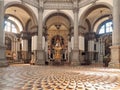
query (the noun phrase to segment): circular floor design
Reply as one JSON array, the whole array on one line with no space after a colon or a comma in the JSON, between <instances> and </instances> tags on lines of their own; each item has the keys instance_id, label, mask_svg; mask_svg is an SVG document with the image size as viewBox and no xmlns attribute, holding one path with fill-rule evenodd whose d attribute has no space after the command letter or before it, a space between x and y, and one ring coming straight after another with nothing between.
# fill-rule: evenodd
<instances>
[{"instance_id":1,"label":"circular floor design","mask_svg":"<svg viewBox=\"0 0 120 90\"><path fill-rule=\"evenodd\" d=\"M17 66L12 66L5 68L0 68L0 90L116 90L113 88L120 86L120 78L119 73L120 75L120 70L118 69L97 68L91 67L79 67L59 66L40 66L22 65L15 65ZM120 89L115 89L118 90Z\"/></svg>"}]
</instances>

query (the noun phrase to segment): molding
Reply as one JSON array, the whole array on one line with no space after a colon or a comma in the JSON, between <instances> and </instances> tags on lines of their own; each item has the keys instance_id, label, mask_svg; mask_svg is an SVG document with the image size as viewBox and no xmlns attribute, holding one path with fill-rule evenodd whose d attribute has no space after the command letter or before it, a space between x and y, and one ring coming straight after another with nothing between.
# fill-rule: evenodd
<instances>
[{"instance_id":1,"label":"molding","mask_svg":"<svg viewBox=\"0 0 120 90\"><path fill-rule=\"evenodd\" d=\"M79 8L81 8L90 4L95 4L97 0L81 0L79 4Z\"/></svg>"},{"instance_id":2,"label":"molding","mask_svg":"<svg viewBox=\"0 0 120 90\"><path fill-rule=\"evenodd\" d=\"M23 3L26 3L37 8L39 8L39 2L38 4L37 0L22 0Z\"/></svg>"},{"instance_id":3,"label":"molding","mask_svg":"<svg viewBox=\"0 0 120 90\"><path fill-rule=\"evenodd\" d=\"M38 0L41 2L39 2L36 0L20 0L24 3L26 3L31 5L37 8L41 7L42 5L44 8L45 9L49 9L47 10L52 9L64 9L71 10L75 7L72 6L75 6L76 8L76 3L63 1L64 2L60 1L62 2L57 1L59 2L53 2L55 1L51 2L47 2L46 0L46 2L42 0ZM78 4L77 7L80 8L81 8L92 3L94 3L98 0L88 0L90 1L86 0L83 0L77 3Z\"/></svg>"},{"instance_id":4,"label":"molding","mask_svg":"<svg viewBox=\"0 0 120 90\"><path fill-rule=\"evenodd\" d=\"M114 45L109 48L111 49L120 49L120 45Z\"/></svg>"},{"instance_id":5,"label":"molding","mask_svg":"<svg viewBox=\"0 0 120 90\"><path fill-rule=\"evenodd\" d=\"M48 9L52 10L50 9L61 9L72 10L73 8L73 4L69 3L64 4L66 3L45 3L44 5L44 9L50 10Z\"/></svg>"}]
</instances>

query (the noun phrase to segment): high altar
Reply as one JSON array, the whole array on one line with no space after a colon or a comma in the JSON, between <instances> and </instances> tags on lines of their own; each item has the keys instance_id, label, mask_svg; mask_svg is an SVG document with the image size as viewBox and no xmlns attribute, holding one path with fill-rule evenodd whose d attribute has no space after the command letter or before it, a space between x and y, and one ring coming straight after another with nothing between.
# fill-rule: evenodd
<instances>
[{"instance_id":1,"label":"high altar","mask_svg":"<svg viewBox=\"0 0 120 90\"><path fill-rule=\"evenodd\" d=\"M60 46L55 46L54 50L55 49L54 59L57 61L61 61L62 57L61 53L62 47Z\"/></svg>"},{"instance_id":2,"label":"high altar","mask_svg":"<svg viewBox=\"0 0 120 90\"><path fill-rule=\"evenodd\" d=\"M61 52L62 48L58 39L57 42L54 48L55 52L54 56L54 60L60 62L62 58L62 56Z\"/></svg>"}]
</instances>

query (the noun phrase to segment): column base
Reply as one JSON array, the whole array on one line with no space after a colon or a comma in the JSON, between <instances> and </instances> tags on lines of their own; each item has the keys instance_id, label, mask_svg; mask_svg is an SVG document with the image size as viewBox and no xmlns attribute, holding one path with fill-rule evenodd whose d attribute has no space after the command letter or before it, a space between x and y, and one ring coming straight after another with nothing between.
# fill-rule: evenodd
<instances>
[{"instance_id":1,"label":"column base","mask_svg":"<svg viewBox=\"0 0 120 90\"><path fill-rule=\"evenodd\" d=\"M80 65L79 54L79 50L72 50L71 57L71 65Z\"/></svg>"},{"instance_id":2,"label":"column base","mask_svg":"<svg viewBox=\"0 0 120 90\"><path fill-rule=\"evenodd\" d=\"M5 48L4 47L0 47L0 67L5 67L9 65L8 62L5 57Z\"/></svg>"},{"instance_id":3,"label":"column base","mask_svg":"<svg viewBox=\"0 0 120 90\"><path fill-rule=\"evenodd\" d=\"M81 50L79 52L79 59L81 63L84 63L85 61L85 52Z\"/></svg>"},{"instance_id":4,"label":"column base","mask_svg":"<svg viewBox=\"0 0 120 90\"><path fill-rule=\"evenodd\" d=\"M0 59L0 67L5 67L9 66L8 61L5 59Z\"/></svg>"},{"instance_id":5,"label":"column base","mask_svg":"<svg viewBox=\"0 0 120 90\"><path fill-rule=\"evenodd\" d=\"M119 70L120 66L120 63L114 62L110 62L108 67L113 68L118 68Z\"/></svg>"},{"instance_id":6,"label":"column base","mask_svg":"<svg viewBox=\"0 0 120 90\"><path fill-rule=\"evenodd\" d=\"M30 60L28 60L28 51L22 51L22 59L24 62L25 63L30 63Z\"/></svg>"},{"instance_id":7,"label":"column base","mask_svg":"<svg viewBox=\"0 0 120 90\"><path fill-rule=\"evenodd\" d=\"M38 50L37 53L37 59L35 63L37 65L45 65L45 54L44 50Z\"/></svg>"},{"instance_id":8,"label":"column base","mask_svg":"<svg viewBox=\"0 0 120 90\"><path fill-rule=\"evenodd\" d=\"M112 68L120 68L120 45L115 45L117 46L113 46L109 47L111 48L111 60L109 64L109 67Z\"/></svg>"}]
</instances>

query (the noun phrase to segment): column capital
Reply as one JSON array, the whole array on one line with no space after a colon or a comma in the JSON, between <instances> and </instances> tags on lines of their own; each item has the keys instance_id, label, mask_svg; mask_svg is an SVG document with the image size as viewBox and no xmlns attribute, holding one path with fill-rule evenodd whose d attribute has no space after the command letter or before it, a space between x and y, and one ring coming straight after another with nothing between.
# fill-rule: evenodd
<instances>
[{"instance_id":1,"label":"column capital","mask_svg":"<svg viewBox=\"0 0 120 90\"><path fill-rule=\"evenodd\" d=\"M85 36L85 34L81 32L79 32L79 36Z\"/></svg>"},{"instance_id":2,"label":"column capital","mask_svg":"<svg viewBox=\"0 0 120 90\"><path fill-rule=\"evenodd\" d=\"M79 12L79 8L78 7L74 7L73 9L73 13L78 13Z\"/></svg>"},{"instance_id":3,"label":"column capital","mask_svg":"<svg viewBox=\"0 0 120 90\"><path fill-rule=\"evenodd\" d=\"M36 36L34 35L38 36L38 32L33 32L32 31L31 36Z\"/></svg>"},{"instance_id":4,"label":"column capital","mask_svg":"<svg viewBox=\"0 0 120 90\"><path fill-rule=\"evenodd\" d=\"M79 7L78 0L74 0L73 5L73 13L78 13L79 11Z\"/></svg>"},{"instance_id":5,"label":"column capital","mask_svg":"<svg viewBox=\"0 0 120 90\"><path fill-rule=\"evenodd\" d=\"M27 32L21 32L21 38L24 40L28 40L28 38L29 38L31 34Z\"/></svg>"},{"instance_id":6,"label":"column capital","mask_svg":"<svg viewBox=\"0 0 120 90\"><path fill-rule=\"evenodd\" d=\"M86 38L89 40L93 40L97 37L94 37L97 35L93 32L89 32L85 34Z\"/></svg>"},{"instance_id":7,"label":"column capital","mask_svg":"<svg viewBox=\"0 0 120 90\"><path fill-rule=\"evenodd\" d=\"M39 6L38 10L43 12L44 10L44 6L43 8L44 5L43 0L39 0Z\"/></svg>"},{"instance_id":8,"label":"column capital","mask_svg":"<svg viewBox=\"0 0 120 90\"><path fill-rule=\"evenodd\" d=\"M43 7L39 7L38 10L38 11L43 13L44 12L44 8Z\"/></svg>"}]
</instances>

